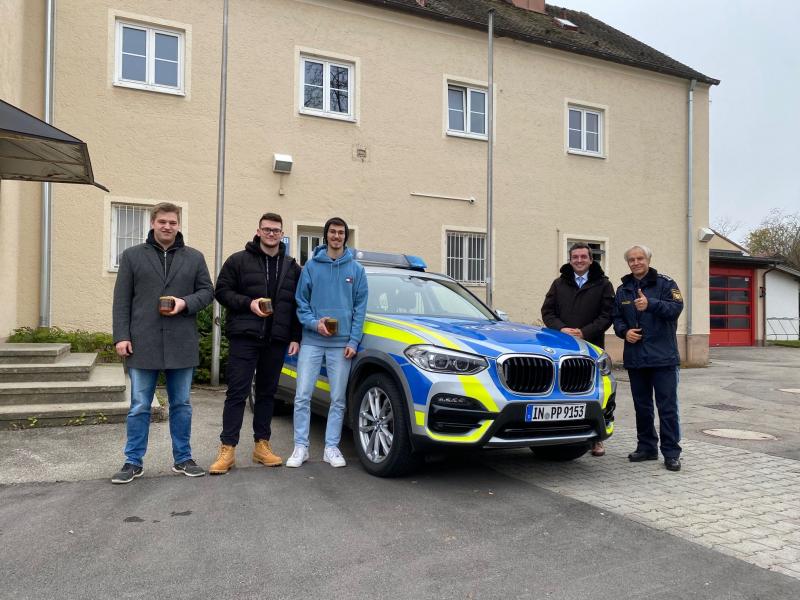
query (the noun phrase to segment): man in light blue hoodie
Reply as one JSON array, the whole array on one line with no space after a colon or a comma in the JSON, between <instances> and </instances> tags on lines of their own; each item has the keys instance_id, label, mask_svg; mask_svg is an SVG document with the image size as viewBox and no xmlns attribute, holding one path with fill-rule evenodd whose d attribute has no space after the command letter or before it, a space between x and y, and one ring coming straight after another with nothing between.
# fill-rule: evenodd
<instances>
[{"instance_id":1,"label":"man in light blue hoodie","mask_svg":"<svg viewBox=\"0 0 800 600\"><path fill-rule=\"evenodd\" d=\"M327 422L323 460L335 467L345 467L346 462L338 447L346 408L346 391L352 359L356 354L362 335L368 296L368 289L365 271L346 246L349 230L344 220L335 217L328 220L324 228L325 244L315 249L312 258L305 265L296 290L297 315L303 327L303 339L298 359L296 395L294 402L294 451L286 463L286 467L300 467L308 458L310 415L310 401L324 356L325 359L331 400Z\"/></svg>"}]
</instances>

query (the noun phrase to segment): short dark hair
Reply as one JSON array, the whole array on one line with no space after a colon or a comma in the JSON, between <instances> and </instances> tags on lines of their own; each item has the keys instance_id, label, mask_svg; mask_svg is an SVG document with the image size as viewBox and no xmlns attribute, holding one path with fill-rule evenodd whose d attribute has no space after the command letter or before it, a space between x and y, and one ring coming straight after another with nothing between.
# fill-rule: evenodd
<instances>
[{"instance_id":1,"label":"short dark hair","mask_svg":"<svg viewBox=\"0 0 800 600\"><path fill-rule=\"evenodd\" d=\"M328 242L327 238L329 229L331 225L339 226L344 228L345 232L344 243L346 244L348 240L349 236L349 228L346 222L342 218L336 217L332 217L325 223L324 228L324 243L327 244Z\"/></svg>"},{"instance_id":2,"label":"short dark hair","mask_svg":"<svg viewBox=\"0 0 800 600\"><path fill-rule=\"evenodd\" d=\"M261 222L265 220L271 221L278 222L283 226L283 221L281 216L276 213L271 212L267 212L262 215L259 220L259 227Z\"/></svg>"},{"instance_id":3,"label":"short dark hair","mask_svg":"<svg viewBox=\"0 0 800 600\"><path fill-rule=\"evenodd\" d=\"M571 259L572 252L579 249L587 249L589 256L590 260L593 260L593 250L587 243L583 242L576 242L571 245L569 249L569 258Z\"/></svg>"},{"instance_id":4,"label":"short dark hair","mask_svg":"<svg viewBox=\"0 0 800 600\"><path fill-rule=\"evenodd\" d=\"M176 205L172 203L166 202L162 202L152 207L151 212L151 222L154 221L159 213L176 213L178 217L178 221L180 222L181 213L181 209Z\"/></svg>"}]
</instances>

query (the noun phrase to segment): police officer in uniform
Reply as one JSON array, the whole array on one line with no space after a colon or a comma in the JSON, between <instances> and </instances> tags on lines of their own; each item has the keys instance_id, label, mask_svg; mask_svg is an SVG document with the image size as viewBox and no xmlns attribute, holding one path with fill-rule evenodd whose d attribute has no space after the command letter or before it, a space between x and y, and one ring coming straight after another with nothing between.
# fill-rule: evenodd
<instances>
[{"instance_id":1,"label":"police officer in uniform","mask_svg":"<svg viewBox=\"0 0 800 600\"><path fill-rule=\"evenodd\" d=\"M680 427L677 394L679 359L676 333L677 321L683 307L682 295L676 283L669 277L650 267L652 252L647 246L635 245L628 249L624 255L631 273L622 278L622 283L616 291L613 315L614 333L624 340L624 366L628 371L635 410L638 442L636 450L627 456L632 463L657 459L659 438L655 431L653 397L658 411L660 430L660 448L666 468L671 471L679 471L681 467Z\"/></svg>"}]
</instances>

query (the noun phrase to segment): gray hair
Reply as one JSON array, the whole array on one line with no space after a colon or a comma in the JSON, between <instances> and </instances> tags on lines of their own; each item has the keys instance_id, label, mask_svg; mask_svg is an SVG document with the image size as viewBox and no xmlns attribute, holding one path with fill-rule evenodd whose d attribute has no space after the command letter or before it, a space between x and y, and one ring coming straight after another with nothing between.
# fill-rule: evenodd
<instances>
[{"instance_id":1,"label":"gray hair","mask_svg":"<svg viewBox=\"0 0 800 600\"><path fill-rule=\"evenodd\" d=\"M624 253L624 259L627 263L628 259L628 256L631 251L635 249L639 249L643 251L648 261L652 259L652 252L650 248L644 245L637 244L628 248Z\"/></svg>"}]
</instances>

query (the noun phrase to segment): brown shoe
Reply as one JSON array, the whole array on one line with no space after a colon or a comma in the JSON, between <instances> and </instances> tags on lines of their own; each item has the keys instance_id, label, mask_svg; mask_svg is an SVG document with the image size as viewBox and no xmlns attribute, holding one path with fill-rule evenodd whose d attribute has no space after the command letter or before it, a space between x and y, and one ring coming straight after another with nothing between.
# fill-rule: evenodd
<instances>
[{"instance_id":1,"label":"brown shoe","mask_svg":"<svg viewBox=\"0 0 800 600\"><path fill-rule=\"evenodd\" d=\"M593 444L591 451L592 456L600 457L605 455L605 450L604 445L602 441L598 441Z\"/></svg>"},{"instance_id":2,"label":"brown shoe","mask_svg":"<svg viewBox=\"0 0 800 600\"><path fill-rule=\"evenodd\" d=\"M235 466L235 446L232 446L221 444L218 455L216 459L209 468L209 474L226 474L231 468Z\"/></svg>"},{"instance_id":3,"label":"brown shoe","mask_svg":"<svg viewBox=\"0 0 800 600\"><path fill-rule=\"evenodd\" d=\"M272 467L280 466L283 463L282 458L273 453L269 440L256 440L253 453L253 461Z\"/></svg>"}]
</instances>

